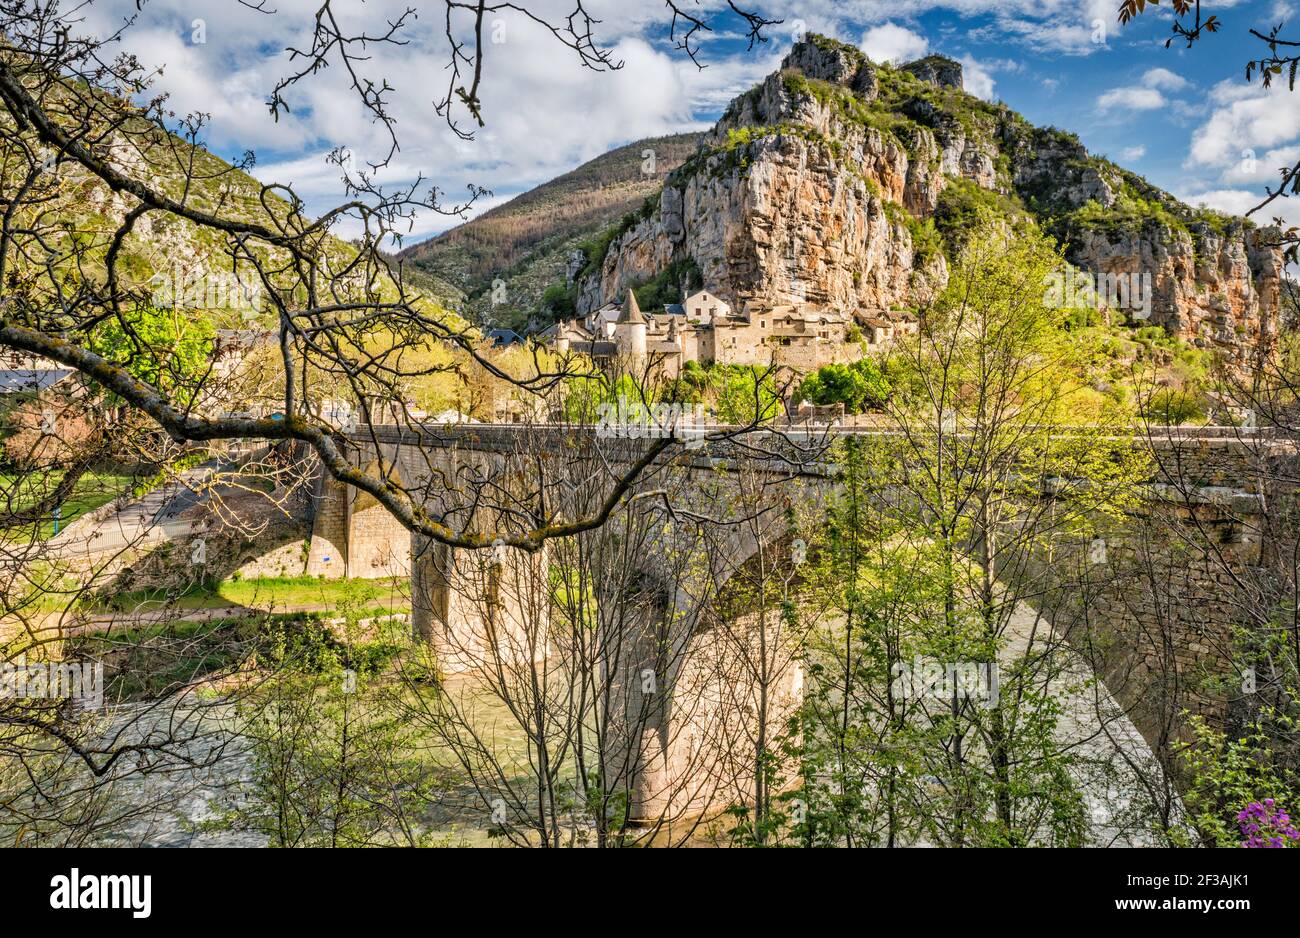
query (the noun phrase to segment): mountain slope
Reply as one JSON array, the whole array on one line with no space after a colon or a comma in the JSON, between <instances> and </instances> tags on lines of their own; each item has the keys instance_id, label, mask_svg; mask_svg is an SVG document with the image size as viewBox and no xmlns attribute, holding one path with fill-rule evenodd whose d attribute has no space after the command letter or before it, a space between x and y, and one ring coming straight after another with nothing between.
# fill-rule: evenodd
<instances>
[{"instance_id":1,"label":"mountain slope","mask_svg":"<svg viewBox=\"0 0 1300 938\"><path fill-rule=\"evenodd\" d=\"M470 297L467 307L492 320L510 322L535 309L548 285L565 277L569 256L577 247L660 191L666 173L679 167L697 147L698 134L683 134L643 140L615 149L444 234L403 250L399 257L416 268L440 278ZM491 288L498 278L505 283L504 303L498 290L498 309L493 310ZM649 163L646 151L653 152L653 163Z\"/></svg>"}]
</instances>

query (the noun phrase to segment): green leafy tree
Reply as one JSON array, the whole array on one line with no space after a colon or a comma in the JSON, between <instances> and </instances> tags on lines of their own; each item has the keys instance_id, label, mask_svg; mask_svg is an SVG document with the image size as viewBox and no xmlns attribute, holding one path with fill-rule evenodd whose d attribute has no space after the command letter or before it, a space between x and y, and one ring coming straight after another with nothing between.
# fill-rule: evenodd
<instances>
[{"instance_id":1,"label":"green leafy tree","mask_svg":"<svg viewBox=\"0 0 1300 938\"><path fill-rule=\"evenodd\" d=\"M364 618L359 593L351 589L338 604L337 633L313 622L270 627L264 655L278 665L275 676L240 706L243 735L252 742L253 774L238 803L210 827L261 833L272 847L422 846L431 843L427 827L419 822L420 810L440 793L440 784L425 756L426 746L385 685L385 666L401 642L395 631L391 637L371 634L377 626Z\"/></svg>"},{"instance_id":2,"label":"green leafy tree","mask_svg":"<svg viewBox=\"0 0 1300 938\"><path fill-rule=\"evenodd\" d=\"M717 417L723 423L742 426L771 420L780 413L781 393L773 370L756 367L733 366L712 369L712 391Z\"/></svg>"},{"instance_id":3,"label":"green leafy tree","mask_svg":"<svg viewBox=\"0 0 1300 938\"><path fill-rule=\"evenodd\" d=\"M890 433L844 447L842 486L822 531L815 577L821 603L837 611L808 667L817 678L804 713L806 818L801 834L811 843L987 845L1080 844L1088 838L1087 816L1076 776L1081 767L1059 720L1068 651L1038 625L1031 605L1042 596L1041 558L1087 537L1094 525L1124 509L1147 465L1128 435L1129 415L1116 410L1103 414L1100 428L1093 407L1079 411L1088 384L1083 352L1066 331L1066 313L1045 302L1044 279L1063 262L1050 240L1017 236L995 224L972 231L945 292L922 314L920 332L899 347L888 371L895 387L884 408ZM925 692L895 678L914 672L919 660L971 669L985 677L983 698L963 691ZM1079 482L1054 499L1043 496L1059 478Z\"/></svg>"},{"instance_id":4,"label":"green leafy tree","mask_svg":"<svg viewBox=\"0 0 1300 938\"><path fill-rule=\"evenodd\" d=\"M168 309L144 306L125 316L108 318L92 332L87 343L88 349L110 362L126 369L131 375L170 396L183 405L192 405L196 390L209 370L214 347L215 329L211 318L180 307Z\"/></svg>"},{"instance_id":5,"label":"green leafy tree","mask_svg":"<svg viewBox=\"0 0 1300 938\"><path fill-rule=\"evenodd\" d=\"M849 413L860 413L865 410L878 408L887 400L891 391L891 385L879 363L873 358L865 358L851 365L831 364L822 367L805 379L797 394L797 398L822 406L842 403Z\"/></svg>"}]
</instances>

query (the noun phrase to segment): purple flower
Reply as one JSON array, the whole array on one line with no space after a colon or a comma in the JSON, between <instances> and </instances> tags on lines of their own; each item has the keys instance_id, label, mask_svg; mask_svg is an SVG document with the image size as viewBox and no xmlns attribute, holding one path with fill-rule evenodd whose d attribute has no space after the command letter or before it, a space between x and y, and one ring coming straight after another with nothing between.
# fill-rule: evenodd
<instances>
[{"instance_id":1,"label":"purple flower","mask_svg":"<svg viewBox=\"0 0 1300 938\"><path fill-rule=\"evenodd\" d=\"M1275 799L1267 798L1262 802L1251 802L1235 816L1242 834L1246 838L1240 846L1251 848L1285 848L1287 840L1300 840L1300 831L1293 826L1289 814L1275 809Z\"/></svg>"}]
</instances>

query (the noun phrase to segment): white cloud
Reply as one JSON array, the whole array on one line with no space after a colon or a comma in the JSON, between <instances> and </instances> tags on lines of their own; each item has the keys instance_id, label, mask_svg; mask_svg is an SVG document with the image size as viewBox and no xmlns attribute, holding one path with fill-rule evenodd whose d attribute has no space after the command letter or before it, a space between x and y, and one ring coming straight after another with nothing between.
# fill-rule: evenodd
<instances>
[{"instance_id":1,"label":"white cloud","mask_svg":"<svg viewBox=\"0 0 1300 938\"><path fill-rule=\"evenodd\" d=\"M1185 78L1163 67L1157 67L1146 72L1143 78L1143 85L1149 88L1154 88L1174 92L1184 89L1189 83Z\"/></svg>"},{"instance_id":2,"label":"white cloud","mask_svg":"<svg viewBox=\"0 0 1300 938\"><path fill-rule=\"evenodd\" d=\"M912 21L931 11L946 11L968 20L982 16L991 18L992 23L963 25L966 41L1014 42L1039 52L1080 56L1088 56L1120 48L1129 42L1129 29L1118 24L1116 17L1119 0L947 0L803 0L798 5L801 16L810 17L813 11L831 19L849 17L859 22ZM1238 5L1248 0L1215 0L1215 12ZM772 2L767 9L774 15L784 15L790 5ZM1158 7L1144 16L1144 20L1167 16L1166 7Z\"/></svg>"},{"instance_id":3,"label":"white cloud","mask_svg":"<svg viewBox=\"0 0 1300 938\"><path fill-rule=\"evenodd\" d=\"M663 25L658 12L630 11L613 0L589 0L585 7L602 20L600 38L624 68L600 74L585 68L531 20L501 12L505 43L488 46L481 96L486 123L469 143L456 138L434 111L433 102L446 93L442 24L426 18L410 22L405 46L374 44L366 50L371 59L358 65L364 76L395 85L389 96L402 149L376 181L394 187L422 176L447 193L447 202L462 200L470 182L492 189L493 197L476 205L476 213L622 144L646 137L704 128L696 113L713 113L774 68L789 46L789 38L777 35L750 55L714 55L701 71L665 42L652 46L640 36ZM266 107L266 96L277 80L294 68L283 51L288 47L308 48L316 0L276 0L276 16L263 15L238 4L195 3L191 0L155 0L146 6L137 25L126 31L123 47L149 65L166 65L156 86L172 95L170 105L179 114L200 110L212 114L206 141L219 152L234 153L256 147L264 158L252 170L259 179L293 185L315 214L344 200L340 169L324 158L335 145L351 148L360 164L386 156L388 138L358 101L338 63L286 92L293 110L275 123ZM345 32L357 33L400 16L408 0L370 0L365 6L337 8ZM134 10L134 0L105 0L90 7L84 30L104 33ZM458 222L430 212L417 220L416 235L434 233ZM206 17L206 44L188 42L194 15ZM561 0L538 0L535 9L559 10Z\"/></svg>"},{"instance_id":4,"label":"white cloud","mask_svg":"<svg viewBox=\"0 0 1300 938\"><path fill-rule=\"evenodd\" d=\"M1121 152L1122 158L1126 161L1136 161L1141 159L1145 156L1147 149L1145 145L1137 145L1125 148Z\"/></svg>"},{"instance_id":5,"label":"white cloud","mask_svg":"<svg viewBox=\"0 0 1300 938\"><path fill-rule=\"evenodd\" d=\"M1279 176L1278 170L1284 166L1290 167L1300 160L1300 143L1288 146L1271 149L1259 153L1248 147L1221 172L1220 179L1224 184L1255 184L1261 186L1278 182Z\"/></svg>"},{"instance_id":6,"label":"white cloud","mask_svg":"<svg viewBox=\"0 0 1300 938\"><path fill-rule=\"evenodd\" d=\"M1219 189L1196 189L1186 192L1175 192L1176 197L1190 205L1215 209L1236 216L1243 216L1262 202L1266 194L1261 190L1223 188ZM1279 199L1249 217L1259 225L1270 225L1276 217L1281 217L1288 226L1300 226L1300 206L1295 199Z\"/></svg>"},{"instance_id":7,"label":"white cloud","mask_svg":"<svg viewBox=\"0 0 1300 938\"><path fill-rule=\"evenodd\" d=\"M870 28L863 36L860 46L872 60L879 62L905 62L924 56L930 47L928 41L924 36L891 22Z\"/></svg>"},{"instance_id":8,"label":"white cloud","mask_svg":"<svg viewBox=\"0 0 1300 938\"><path fill-rule=\"evenodd\" d=\"M1127 85L1111 89L1098 97L1097 106L1102 112L1114 110L1147 111L1169 106L1177 108L1182 102L1168 100L1162 92L1177 92L1189 86L1189 82L1178 74L1162 67L1155 67L1144 73L1139 85Z\"/></svg>"},{"instance_id":9,"label":"white cloud","mask_svg":"<svg viewBox=\"0 0 1300 938\"><path fill-rule=\"evenodd\" d=\"M1261 195L1256 191L1233 189L1215 189L1211 190L1202 190L1179 194L1177 198L1193 206L1210 208L1236 215L1242 215L1261 201Z\"/></svg>"},{"instance_id":10,"label":"white cloud","mask_svg":"<svg viewBox=\"0 0 1300 938\"><path fill-rule=\"evenodd\" d=\"M447 92L441 17L422 17L410 24L407 46L373 45L361 70L376 80L388 77L403 150L381 179L393 186L423 174L456 199L470 182L493 189L492 205L619 145L646 136L700 128L733 97L773 70L789 46L795 18L811 30L860 43L871 58L904 61L924 55L932 48L917 18L933 10L950 11L958 49L969 47L981 57L962 55L968 91L992 100L1000 77L1013 70L1007 44L1053 53L1090 54L1108 47L1097 41L1096 20L1103 20L1111 49L1123 33L1114 22L1115 0L800 0L796 3L755 0L786 24L767 30L772 41L749 52L735 51L735 24L719 0L699 4L701 9L721 12L712 34L697 34L710 66L699 71L664 39L667 17L662 4L629 4L624 0L588 0L583 5L600 21L596 38L627 62L623 71L601 74L586 70L547 34L515 13L500 11L507 42L489 47L482 96L487 126L468 144L452 136L432 107ZM323 159L332 146L351 146L360 161L384 156L387 141L347 87L345 70L332 66L288 93L295 110L274 123L267 111L264 98L276 80L293 69L284 49L310 47L310 25L320 0L276 0L272 17L239 4L200 0L150 0L121 46L148 64L167 63L159 87L170 92L176 112L203 110L213 115L208 140L219 152L236 153L255 146L264 160L255 170L259 178L295 183L315 213L343 199L338 169ZM400 16L410 0L369 0L364 4L337 5L346 32L369 31ZM1140 83L1138 99L1112 98L1107 106L1147 111L1174 93L1179 75L1155 68ZM135 0L101 0L85 7L86 29L109 32L135 11ZM1252 101L1254 92L1225 84L1212 92L1211 104L1221 108ZM573 0L530 0L530 7L563 21ZM194 16L206 19L207 43L198 47L188 42ZM448 227L455 222L432 214L418 222L421 235ZM1262 152L1291 143L1295 134L1255 145ZM927 21L924 31L942 48L949 43ZM982 36L997 43L993 48L974 45ZM1058 78L1041 82L1050 93ZM726 53L718 46L730 36Z\"/></svg>"},{"instance_id":11,"label":"white cloud","mask_svg":"<svg viewBox=\"0 0 1300 938\"><path fill-rule=\"evenodd\" d=\"M966 91L986 101L994 101L994 94L995 80L990 73L990 69L975 59L971 55L967 54L962 57L963 75L964 86Z\"/></svg>"},{"instance_id":12,"label":"white cloud","mask_svg":"<svg viewBox=\"0 0 1300 938\"><path fill-rule=\"evenodd\" d=\"M1165 106L1166 102L1160 91L1150 88L1125 87L1113 89L1101 95L1097 101L1098 108L1103 111L1116 110L1126 110L1141 111L1158 109Z\"/></svg>"},{"instance_id":13,"label":"white cloud","mask_svg":"<svg viewBox=\"0 0 1300 938\"><path fill-rule=\"evenodd\" d=\"M1211 98L1221 104L1193 134L1187 162L1189 166L1210 166L1230 170L1234 164L1255 154L1291 143L1300 135L1300 102L1281 85L1267 91L1258 85L1233 88L1217 86Z\"/></svg>"}]
</instances>

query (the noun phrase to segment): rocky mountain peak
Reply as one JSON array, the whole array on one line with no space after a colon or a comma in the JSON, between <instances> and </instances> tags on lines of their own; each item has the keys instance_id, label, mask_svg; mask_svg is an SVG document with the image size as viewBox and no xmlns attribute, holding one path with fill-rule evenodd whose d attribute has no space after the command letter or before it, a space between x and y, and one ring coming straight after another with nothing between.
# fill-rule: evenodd
<instances>
[{"instance_id":1,"label":"rocky mountain peak","mask_svg":"<svg viewBox=\"0 0 1300 938\"><path fill-rule=\"evenodd\" d=\"M951 87L964 91L963 68L959 62L943 55L934 54L905 64L900 67L925 82L942 87Z\"/></svg>"},{"instance_id":2,"label":"rocky mountain peak","mask_svg":"<svg viewBox=\"0 0 1300 938\"><path fill-rule=\"evenodd\" d=\"M638 289L645 309L680 300L686 290L704 286L737 309L792 304L823 308L865 321L911 313L928 303L947 282L949 263L981 219L1044 230L1062 242L1068 261L1083 273L1145 288L1135 304L1128 290L1103 311L1112 323L1159 327L1197 347L1222 349L1242 359L1276 332L1282 267L1280 251L1246 221L1187 206L1107 159L1090 154L1076 136L1058 129L1035 127L1005 105L985 102L964 91L961 63L936 54L899 66L872 62L860 49L811 34L792 48L776 73L734 100L694 154L664 178L662 191L587 248L585 265L575 278L575 309L579 316Z\"/></svg>"},{"instance_id":3,"label":"rocky mountain peak","mask_svg":"<svg viewBox=\"0 0 1300 938\"><path fill-rule=\"evenodd\" d=\"M796 44L780 65L782 71L796 71L811 79L849 88L868 101L874 97L877 85L874 66L863 52L855 47L815 34L811 34Z\"/></svg>"}]
</instances>

